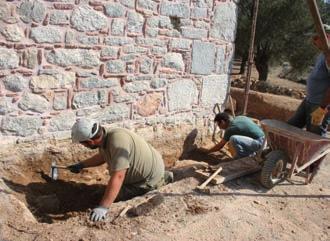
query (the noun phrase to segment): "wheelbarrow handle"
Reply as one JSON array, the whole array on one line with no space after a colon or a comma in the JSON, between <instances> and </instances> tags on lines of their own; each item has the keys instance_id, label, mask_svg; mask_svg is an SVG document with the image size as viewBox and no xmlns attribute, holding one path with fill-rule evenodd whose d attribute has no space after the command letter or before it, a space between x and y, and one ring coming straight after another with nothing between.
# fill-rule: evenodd
<instances>
[{"instance_id":1,"label":"wheelbarrow handle","mask_svg":"<svg viewBox=\"0 0 330 241\"><path fill-rule=\"evenodd\" d=\"M68 169L68 167L67 166L57 165L53 165L52 168L64 169Z\"/></svg>"}]
</instances>

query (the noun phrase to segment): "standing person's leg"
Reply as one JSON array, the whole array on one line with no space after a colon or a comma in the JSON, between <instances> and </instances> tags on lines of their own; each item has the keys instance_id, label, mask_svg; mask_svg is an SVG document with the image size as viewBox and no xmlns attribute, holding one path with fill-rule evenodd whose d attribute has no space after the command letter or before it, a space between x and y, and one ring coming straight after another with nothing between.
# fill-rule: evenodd
<instances>
[{"instance_id":1,"label":"standing person's leg","mask_svg":"<svg viewBox=\"0 0 330 241\"><path fill-rule=\"evenodd\" d=\"M330 124L330 111L327 112L323 120L321 125L317 126L311 124L311 114L315 109L319 107L318 105L307 103L307 115L308 115L306 127L307 131L320 135L324 137L326 136L327 132L328 125Z\"/></svg>"},{"instance_id":2,"label":"standing person's leg","mask_svg":"<svg viewBox=\"0 0 330 241\"><path fill-rule=\"evenodd\" d=\"M308 116L306 112L307 112L306 107L306 99L304 99L301 103L293 116L289 119L287 123L291 125L296 127L301 128L305 127L307 119Z\"/></svg>"},{"instance_id":3,"label":"standing person's leg","mask_svg":"<svg viewBox=\"0 0 330 241\"><path fill-rule=\"evenodd\" d=\"M263 142L263 138L255 139L249 137L237 135L233 135L235 136L231 136L230 141L232 145L235 149L236 150L236 154L235 158L239 158L248 156L254 154L262 147Z\"/></svg>"}]
</instances>

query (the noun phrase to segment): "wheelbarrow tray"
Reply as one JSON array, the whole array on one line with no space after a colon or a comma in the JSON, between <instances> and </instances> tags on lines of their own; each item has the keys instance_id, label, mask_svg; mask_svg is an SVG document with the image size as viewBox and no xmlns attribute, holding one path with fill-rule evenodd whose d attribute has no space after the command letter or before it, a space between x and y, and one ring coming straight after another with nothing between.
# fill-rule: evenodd
<instances>
[{"instance_id":1,"label":"wheelbarrow tray","mask_svg":"<svg viewBox=\"0 0 330 241\"><path fill-rule=\"evenodd\" d=\"M265 133L267 140L268 144L272 150L281 150L287 154L291 166L287 177L291 179L291 176L299 173L308 167L313 163L317 161L322 160L330 151L330 139L322 137L313 133L309 132L303 130L290 125L284 122L279 121L275 120L266 119L261 121L261 125Z\"/></svg>"}]
</instances>

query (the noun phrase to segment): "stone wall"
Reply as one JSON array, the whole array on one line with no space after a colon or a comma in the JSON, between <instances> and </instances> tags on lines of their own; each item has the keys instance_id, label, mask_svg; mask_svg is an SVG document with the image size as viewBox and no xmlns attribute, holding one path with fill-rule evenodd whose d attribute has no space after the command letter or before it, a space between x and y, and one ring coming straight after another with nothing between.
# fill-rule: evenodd
<instances>
[{"instance_id":1,"label":"stone wall","mask_svg":"<svg viewBox=\"0 0 330 241\"><path fill-rule=\"evenodd\" d=\"M60 138L68 137L72 125L76 118L87 116L99 119L104 124L114 123L128 125L148 125L189 121L193 123L209 115L214 104L223 102L226 96L229 81L228 74L233 53L237 14L235 1L223 0L180 0L174 1L154 0L0 0L0 117L1 125L0 132L1 142L20 139L53 137Z\"/></svg>"}]
</instances>

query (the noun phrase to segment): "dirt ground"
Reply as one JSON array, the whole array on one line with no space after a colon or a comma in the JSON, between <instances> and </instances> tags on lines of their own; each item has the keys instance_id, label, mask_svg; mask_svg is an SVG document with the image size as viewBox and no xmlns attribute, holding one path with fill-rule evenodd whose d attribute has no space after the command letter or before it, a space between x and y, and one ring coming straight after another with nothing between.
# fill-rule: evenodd
<instances>
[{"instance_id":1,"label":"dirt ground","mask_svg":"<svg viewBox=\"0 0 330 241\"><path fill-rule=\"evenodd\" d=\"M24 167L16 167L21 170L10 169L3 177L3 182L11 189L11 193L25 204L33 214L35 220L22 217L19 207L15 206L16 212L11 216L2 215L0 219L0 240L142 240L205 240L209 241L214 240L329 240L330 230L330 183L329 179L330 163L328 158L312 184L304 186L302 178L296 177L293 183L284 182L269 191L259 184L259 173L240 178L217 186L210 186L210 194L206 194L195 191L195 187L202 181L194 176L194 167L198 168L206 162L213 165L223 161L230 161L223 155L209 157L192 151L188 160L178 160L173 168L175 175L175 182L166 186L155 192L124 202L119 202L112 205L109 216L106 221L95 224L88 221L88 214L91 208L96 205L103 192L107 177L106 168L89 169L77 175L64 171L60 171L58 181L50 181L48 175L49 165L38 163ZM135 207L141 207L138 212L131 211L126 215L119 217L120 212L128 206ZM161 202L145 201L154 196L161 197Z\"/></svg>"},{"instance_id":2,"label":"dirt ground","mask_svg":"<svg viewBox=\"0 0 330 241\"><path fill-rule=\"evenodd\" d=\"M65 170L60 170L58 181L49 180L50 163L54 158L61 164L68 164L92 154L80 154L79 147L72 147L63 155L53 151L52 157L42 156L39 161L27 160L19 165L8 165L9 161L0 160L0 241L11 241L78 240L82 241L93 240L117 240L155 241L170 240L184 241L193 240L200 241L239 240L330 240L330 155L324 160L321 170L310 185L305 185L302 178L296 177L290 182L286 181L269 190L261 186L258 172L220 185L210 185L210 194L195 191L196 186L203 181L194 175L194 169L208 164L212 165L230 161L224 154L208 156L195 152L185 155L183 160L178 160L178 153L165 155L165 162L169 165L176 164L170 168L174 171L175 182L158 190L125 202L113 203L106 221L92 224L88 219L89 210L97 205L103 193L108 177L107 169L103 167L85 170L80 174L73 174ZM165 152L169 151L171 146L163 145ZM119 214L125 209L129 210L124 216Z\"/></svg>"}]
</instances>

